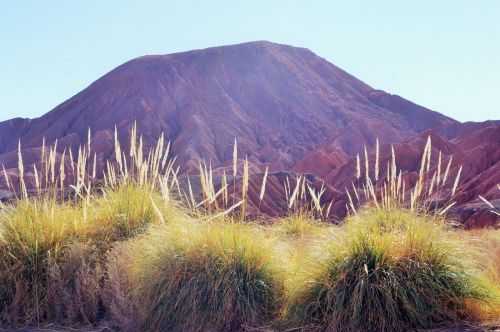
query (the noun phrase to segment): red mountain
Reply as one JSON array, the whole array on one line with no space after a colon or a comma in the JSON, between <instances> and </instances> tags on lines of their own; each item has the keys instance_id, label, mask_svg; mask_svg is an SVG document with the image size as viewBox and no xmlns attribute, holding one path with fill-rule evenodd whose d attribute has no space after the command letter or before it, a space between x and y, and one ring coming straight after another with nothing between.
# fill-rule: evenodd
<instances>
[{"instance_id":1,"label":"red mountain","mask_svg":"<svg viewBox=\"0 0 500 332\"><path fill-rule=\"evenodd\" d=\"M203 158L219 165L230 159L234 137L238 138L241 150L256 163L270 163L277 169L287 169L317 145L333 142L349 154L365 143L372 143L377 136L384 142L396 142L429 128L455 123L455 121L398 97L374 89L306 49L264 42L249 43L166 55L144 56L125 63L99 79L81 92L42 117L31 120L17 119L0 123L0 153L14 150L20 138L24 147L39 146L43 136L50 141L57 138L64 143L81 143L87 139L87 129L91 128L97 139L105 139L116 124L125 133L134 121L138 122L139 130L152 141L163 131L174 144L174 151L185 165L191 165L191 161Z\"/></svg>"},{"instance_id":2,"label":"red mountain","mask_svg":"<svg viewBox=\"0 0 500 332\"><path fill-rule=\"evenodd\" d=\"M33 162L44 136L49 143L58 138L60 146L81 144L86 141L88 127L92 132L93 145L102 160L110 155L113 147L112 140L114 125L118 126L121 136L125 138L135 120L146 142L153 142L163 131L173 144L173 152L178 156L181 166L188 171L196 168L199 159L210 160L215 167L227 165L231 161L233 138L238 137L240 155L247 155L254 166L270 165L273 171L301 171L329 177L332 169L339 169L365 144L372 146L377 136L383 143L396 143L408 140L426 130L434 128L449 128L449 137L461 130L452 128L461 125L456 121L399 97L373 88L308 50L269 42L248 43L165 55L153 55L136 58L118 67L48 113L37 119L15 119L0 123L0 162L13 169L16 165L15 150L20 139L26 153L25 162Z\"/></svg>"}]
</instances>

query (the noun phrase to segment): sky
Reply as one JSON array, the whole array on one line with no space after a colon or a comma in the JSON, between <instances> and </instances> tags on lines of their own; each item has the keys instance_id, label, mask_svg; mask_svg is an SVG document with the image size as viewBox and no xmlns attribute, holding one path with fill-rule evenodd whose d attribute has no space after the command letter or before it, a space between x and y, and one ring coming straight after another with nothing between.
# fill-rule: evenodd
<instances>
[{"instance_id":1,"label":"sky","mask_svg":"<svg viewBox=\"0 0 500 332\"><path fill-rule=\"evenodd\" d=\"M372 86L403 97L461 121L480 121L500 118L498 99L500 91L500 0L471 0L370 1L302 0L204 1L184 0L142 1L86 0L76 1L0 0L0 121L15 117L37 117L44 114L123 62L145 54L162 54L257 40L265 40L308 48Z\"/></svg>"}]
</instances>

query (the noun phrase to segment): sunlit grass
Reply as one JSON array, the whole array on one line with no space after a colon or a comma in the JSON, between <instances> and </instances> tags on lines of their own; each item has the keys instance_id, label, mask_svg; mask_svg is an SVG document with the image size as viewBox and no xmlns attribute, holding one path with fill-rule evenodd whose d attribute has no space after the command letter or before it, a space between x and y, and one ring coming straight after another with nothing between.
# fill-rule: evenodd
<instances>
[{"instance_id":1,"label":"sunlit grass","mask_svg":"<svg viewBox=\"0 0 500 332\"><path fill-rule=\"evenodd\" d=\"M315 219L309 215L305 214L294 214L281 219L275 223L275 231L279 234L285 238L294 239L299 239L310 238L316 236L321 236L324 231L326 231L326 225Z\"/></svg>"},{"instance_id":2,"label":"sunlit grass","mask_svg":"<svg viewBox=\"0 0 500 332\"><path fill-rule=\"evenodd\" d=\"M99 237L107 241L113 241L121 239L127 239L137 235L145 231L150 224L159 222L159 218L154 207L154 200L160 201L158 193L152 191L146 186L141 187L134 184L125 184L116 188L110 189L106 189L103 196L95 199L90 210L92 219L89 223L89 236L94 237Z\"/></svg>"},{"instance_id":3,"label":"sunlit grass","mask_svg":"<svg viewBox=\"0 0 500 332\"><path fill-rule=\"evenodd\" d=\"M339 226L328 223L333 200L326 201L327 185L313 185L304 174L285 179L283 189L288 215L271 223L246 220L249 208L250 164L246 157L239 171L237 142L233 149L232 179L228 180L224 169L219 183L210 163L200 162L199 192L195 193L188 177L186 188L180 185L178 168L162 135L147 154L135 126L131 130L130 150L124 154L115 130L115 159L107 161L101 182L97 173L97 155L92 153L90 134L87 145L80 147L75 159L72 151L43 146L40 165L33 165L35 192L29 192L24 179L27 174L19 146L18 189L5 170L3 176L8 188L16 192L17 199L0 207L0 323L4 325L36 325L41 323L94 324L106 318L126 330L155 331L231 331L246 329L356 331L401 331L447 325L460 321L489 320L500 316L500 236L498 230L468 232L449 226L444 214L452 205L461 170L449 182L452 157L445 168L439 152L437 167L431 167L431 140L426 143L416 184L408 189L402 171L397 170L394 148L384 176L381 172L378 140L374 164L370 162L365 149L364 170L358 154L356 165L357 184L346 190L347 221ZM429 204L436 190L446 191L446 183L451 183L450 201L437 208ZM257 200L264 200L269 169L265 168Z\"/></svg>"},{"instance_id":4,"label":"sunlit grass","mask_svg":"<svg viewBox=\"0 0 500 332\"><path fill-rule=\"evenodd\" d=\"M152 229L150 233L136 240L131 241L125 249L131 259L128 271L134 275L130 278L136 289L133 293L133 299L142 313L142 331L234 331L246 326L262 326L271 322L277 317L282 304L284 291L282 272L275 259L273 241L256 226L222 223L211 224L167 225Z\"/></svg>"},{"instance_id":5,"label":"sunlit grass","mask_svg":"<svg viewBox=\"0 0 500 332\"><path fill-rule=\"evenodd\" d=\"M487 305L494 303L494 288L480 280L479 271L471 260L468 246L463 244L453 231L438 220L402 210L383 210L372 209L361 212L347 221L343 238L335 243L329 243L325 248L325 256L299 279L287 311L287 318L296 325L338 331L405 331L417 328L428 328L445 325L477 315L467 304L471 301Z\"/></svg>"},{"instance_id":6,"label":"sunlit grass","mask_svg":"<svg viewBox=\"0 0 500 332\"><path fill-rule=\"evenodd\" d=\"M52 274L56 267L64 263L66 251L71 244L80 240L84 233L83 215L81 207L68 203L58 203L51 199L41 199L19 200L15 206L5 207L0 213L0 277L1 281L0 294L0 313L11 312L6 318L12 322L36 322L50 314L51 304L49 291Z\"/></svg>"}]
</instances>

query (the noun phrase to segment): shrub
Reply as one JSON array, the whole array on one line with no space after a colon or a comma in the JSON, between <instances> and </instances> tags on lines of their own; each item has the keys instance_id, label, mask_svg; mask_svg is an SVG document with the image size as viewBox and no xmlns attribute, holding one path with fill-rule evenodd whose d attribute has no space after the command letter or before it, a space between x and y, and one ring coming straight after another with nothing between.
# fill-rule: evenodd
<instances>
[{"instance_id":1,"label":"shrub","mask_svg":"<svg viewBox=\"0 0 500 332\"><path fill-rule=\"evenodd\" d=\"M213 223L204 225L171 225L156 228L141 239L130 242L126 251L131 258L128 270L133 276L128 278L136 287L133 297L138 309L142 312L142 331L235 331L244 326L258 326L272 321L277 315L281 307L283 290L279 269L273 264L273 249L258 229L247 225Z\"/></svg>"},{"instance_id":2,"label":"shrub","mask_svg":"<svg viewBox=\"0 0 500 332\"><path fill-rule=\"evenodd\" d=\"M443 223L437 220L402 210L386 210L368 209L349 219L345 226L345 240L330 244L329 253L323 261L319 262L293 294L287 313L289 321L320 330L337 331L405 331L417 328L428 328L466 318L468 314L466 304L467 300L490 301L484 286L475 276L475 270L467 264L467 253L453 233L448 231Z\"/></svg>"}]
</instances>

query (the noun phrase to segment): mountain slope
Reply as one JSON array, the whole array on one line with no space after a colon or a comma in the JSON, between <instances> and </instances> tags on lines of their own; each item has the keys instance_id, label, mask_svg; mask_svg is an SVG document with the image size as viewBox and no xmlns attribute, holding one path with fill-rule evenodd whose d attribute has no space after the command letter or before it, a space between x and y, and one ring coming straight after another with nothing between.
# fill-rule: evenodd
<instances>
[{"instance_id":1,"label":"mountain slope","mask_svg":"<svg viewBox=\"0 0 500 332\"><path fill-rule=\"evenodd\" d=\"M290 172L314 173L317 184L324 179L331 187L336 198L350 182L353 174L353 156L366 145L372 147L377 137L383 144L400 143L397 147L400 167L413 172L418 166L422 142L429 131L438 136L445 154L455 154L464 165L464 186L459 188L460 198L457 210L476 200L479 193L496 200L497 192L491 189L499 175L496 149L500 149L498 135L497 122L463 124L397 96L373 88L308 50L269 42L254 42L165 55L153 55L136 58L116 68L42 117L34 119L14 119L0 123L0 162L13 172L17 164L17 144L21 141L26 165L36 161L44 137L50 143L57 139L61 151L66 145L75 147L86 142L89 127L92 134L92 147L98 158L98 165L112 154L114 126L118 128L121 138L125 141L135 121L147 144L154 142L161 133L165 133L184 172L196 171L200 159L210 161L215 168L231 164L233 139L237 138L241 158L247 154L254 170L269 165L273 175L269 181L275 188L276 197L282 188L280 182ZM274 216L281 207L267 200L267 214ZM345 204L341 197L335 209L339 216L345 215Z\"/></svg>"},{"instance_id":2,"label":"mountain slope","mask_svg":"<svg viewBox=\"0 0 500 332\"><path fill-rule=\"evenodd\" d=\"M210 160L216 165L222 165L230 159L234 137L238 138L242 154L248 154L251 162L258 164L270 164L276 170L289 169L309 151L321 144L332 144L347 154L357 151L364 143L372 144L376 136L388 143L401 141L425 129L456 123L455 121L398 97L374 89L306 49L264 42L253 42L244 44L212 48L168 55L144 56L121 65L39 119L8 121L0 124L0 154L14 150L20 138L25 147L39 146L43 136L52 141L59 138L61 145L82 143L87 137L87 129L91 128L97 145L102 147L102 155L110 152L104 142L116 124L124 137L135 120L147 141L155 140L161 132L165 132L181 162L188 169L196 166L199 158Z\"/></svg>"}]
</instances>

